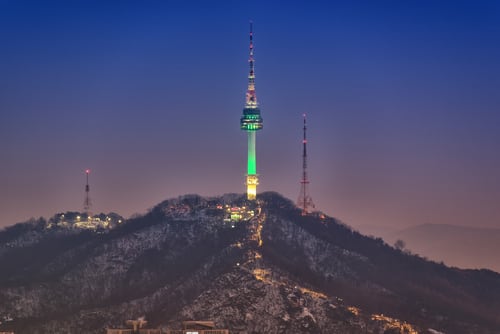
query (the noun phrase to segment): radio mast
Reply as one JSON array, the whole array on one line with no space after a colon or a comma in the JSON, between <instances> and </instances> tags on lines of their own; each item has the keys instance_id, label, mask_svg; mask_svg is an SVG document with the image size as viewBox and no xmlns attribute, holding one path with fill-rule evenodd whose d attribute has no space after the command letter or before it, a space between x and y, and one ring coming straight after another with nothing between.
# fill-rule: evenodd
<instances>
[{"instance_id":1,"label":"radio mast","mask_svg":"<svg viewBox=\"0 0 500 334\"><path fill-rule=\"evenodd\" d=\"M308 186L309 182L307 172L307 140L306 133L307 129L306 118L306 114L303 114L303 152L302 156L303 160L302 173L302 178L300 182L301 186L299 197L297 202L297 206L299 206L302 210L302 215L306 215L310 213L310 209L315 207L311 197L308 191Z\"/></svg>"}]
</instances>

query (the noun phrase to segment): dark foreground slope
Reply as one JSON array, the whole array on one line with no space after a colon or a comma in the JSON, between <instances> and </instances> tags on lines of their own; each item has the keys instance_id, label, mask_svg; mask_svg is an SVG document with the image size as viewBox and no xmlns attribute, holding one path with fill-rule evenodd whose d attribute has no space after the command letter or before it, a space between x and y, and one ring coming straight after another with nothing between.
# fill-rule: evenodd
<instances>
[{"instance_id":1,"label":"dark foreground slope","mask_svg":"<svg viewBox=\"0 0 500 334\"><path fill-rule=\"evenodd\" d=\"M302 216L290 201L274 193L265 193L260 196L261 213L249 221L233 224L224 222L224 209L217 209L218 204L247 205L242 197L235 196L207 199L196 196L186 196L161 203L144 216L132 219L125 224L105 233L45 230L42 222L0 233L0 317L10 315L14 320L0 324L0 330L11 328L20 333L104 333L104 327L121 325L125 320L145 315L153 326L177 327L183 319L212 319L221 327L226 327L237 333L424 333L430 328L447 333L497 333L500 326L500 275L493 272L451 269L396 250L384 244L382 240L365 237L332 219L318 215Z\"/></svg>"}]
</instances>

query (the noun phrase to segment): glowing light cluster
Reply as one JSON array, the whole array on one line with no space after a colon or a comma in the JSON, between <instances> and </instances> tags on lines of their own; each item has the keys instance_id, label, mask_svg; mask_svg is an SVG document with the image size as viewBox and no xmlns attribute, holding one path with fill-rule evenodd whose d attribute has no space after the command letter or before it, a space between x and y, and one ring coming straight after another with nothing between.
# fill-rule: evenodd
<instances>
[{"instance_id":1,"label":"glowing light cluster","mask_svg":"<svg viewBox=\"0 0 500 334\"><path fill-rule=\"evenodd\" d=\"M414 334L418 334L418 331L415 329L409 324L403 321L386 316L382 314L372 314L371 318L372 320L384 323L384 330L388 331L393 330L397 330L402 333Z\"/></svg>"}]
</instances>

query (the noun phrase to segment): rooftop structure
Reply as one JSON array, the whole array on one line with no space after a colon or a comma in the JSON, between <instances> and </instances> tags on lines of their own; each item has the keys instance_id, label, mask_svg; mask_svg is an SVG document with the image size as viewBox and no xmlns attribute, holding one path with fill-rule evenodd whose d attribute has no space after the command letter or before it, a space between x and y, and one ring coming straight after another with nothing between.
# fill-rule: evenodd
<instances>
[{"instance_id":1,"label":"rooftop structure","mask_svg":"<svg viewBox=\"0 0 500 334\"><path fill-rule=\"evenodd\" d=\"M142 329L142 328L135 331L132 329L129 328L125 329L108 329L106 330L106 334L164 334L161 329Z\"/></svg>"},{"instance_id":2,"label":"rooftop structure","mask_svg":"<svg viewBox=\"0 0 500 334\"><path fill-rule=\"evenodd\" d=\"M106 334L164 334L160 328L142 328L147 325L147 321L142 317L134 320L126 320L126 324L130 328L110 329L109 328L106 330Z\"/></svg>"},{"instance_id":3,"label":"rooftop structure","mask_svg":"<svg viewBox=\"0 0 500 334\"><path fill-rule=\"evenodd\" d=\"M184 321L183 324L183 329L179 330L167 330L165 334L229 334L229 329L216 329L215 323L212 321Z\"/></svg>"},{"instance_id":4,"label":"rooftop structure","mask_svg":"<svg viewBox=\"0 0 500 334\"><path fill-rule=\"evenodd\" d=\"M135 320L130 320L125 323L132 328L110 329L106 329L106 334L229 334L229 329L217 329L213 321L184 321L182 324L182 329L169 329L163 330L160 328L154 329L142 328L148 323L142 318Z\"/></svg>"}]
</instances>

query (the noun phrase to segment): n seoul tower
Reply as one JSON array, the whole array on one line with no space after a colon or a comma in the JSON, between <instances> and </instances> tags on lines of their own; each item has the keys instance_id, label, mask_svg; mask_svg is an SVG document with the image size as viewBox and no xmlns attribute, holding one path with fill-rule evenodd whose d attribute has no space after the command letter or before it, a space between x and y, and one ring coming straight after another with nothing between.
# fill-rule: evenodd
<instances>
[{"instance_id":1,"label":"n seoul tower","mask_svg":"<svg viewBox=\"0 0 500 334\"><path fill-rule=\"evenodd\" d=\"M263 129L263 120L260 114L260 110L257 101L255 86L255 82L253 40L252 22L250 22L250 31L249 36L250 40L249 47L249 67L248 86L246 96L246 102L243 111L243 115L240 120L240 126L242 130L247 132L248 140L248 149L247 172L246 176L247 196L247 200L256 200L257 186L259 183L256 165L256 131Z\"/></svg>"}]
</instances>

